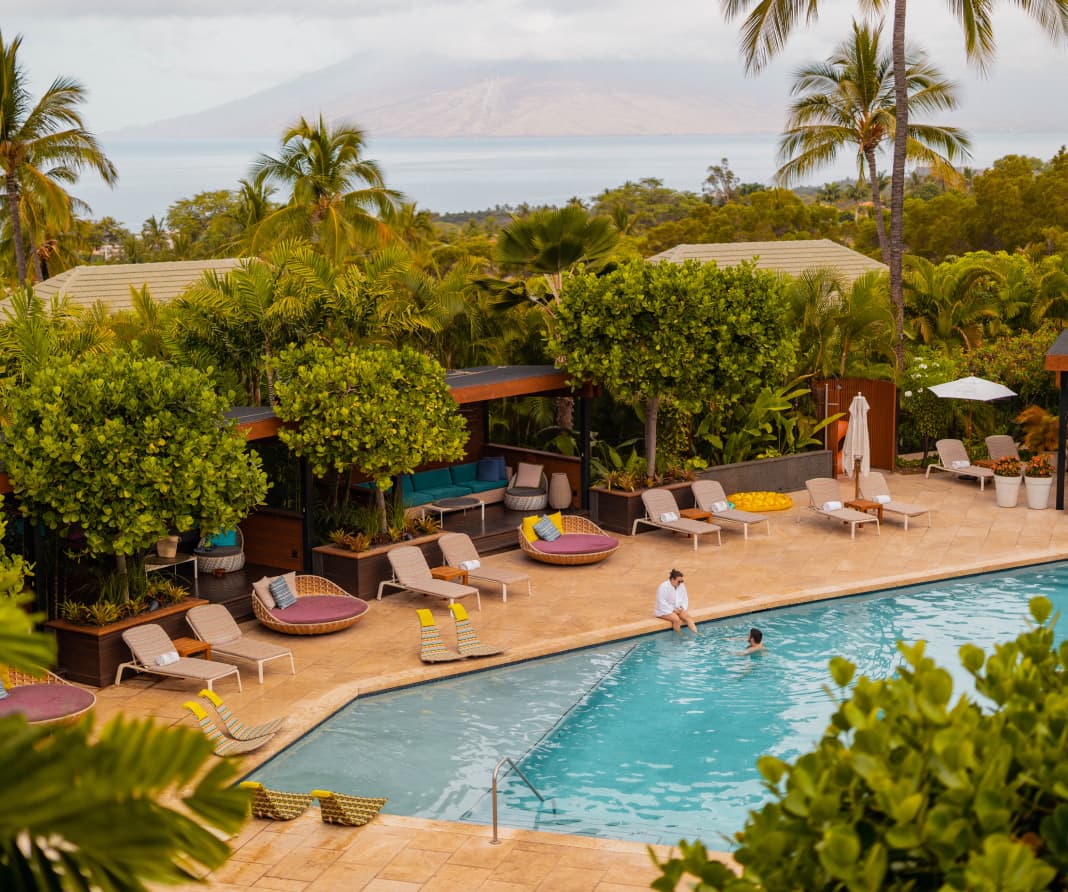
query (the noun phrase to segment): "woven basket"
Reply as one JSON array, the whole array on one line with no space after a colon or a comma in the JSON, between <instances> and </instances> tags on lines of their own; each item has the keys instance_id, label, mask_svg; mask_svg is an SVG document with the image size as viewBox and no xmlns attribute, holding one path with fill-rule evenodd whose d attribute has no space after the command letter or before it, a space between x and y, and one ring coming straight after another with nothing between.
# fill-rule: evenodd
<instances>
[{"instance_id":1,"label":"woven basket","mask_svg":"<svg viewBox=\"0 0 1068 892\"><path fill-rule=\"evenodd\" d=\"M554 554L542 552L533 548L519 527L518 532L519 546L531 558L545 563L565 566L572 565L583 565L596 563L605 559L615 552L619 548L618 540L616 545L603 551L575 554ZM606 532L587 518L576 515L564 515L562 519L565 537L568 533L589 534L607 536Z\"/></svg>"},{"instance_id":2,"label":"woven basket","mask_svg":"<svg viewBox=\"0 0 1068 892\"><path fill-rule=\"evenodd\" d=\"M236 553L224 555L217 555L210 553L202 555L196 555L198 573L210 574L220 570L224 573L234 572L243 568L245 564L245 557L243 549L243 534L239 526L236 530L237 546L240 550Z\"/></svg>"},{"instance_id":3,"label":"woven basket","mask_svg":"<svg viewBox=\"0 0 1068 892\"><path fill-rule=\"evenodd\" d=\"M325 634L345 629L360 621L367 614L368 609L355 616L329 622L310 624L287 623L280 620L269 612L260 599L254 595L251 599L256 618L266 627L283 634L308 635ZM322 577L314 575L297 575L295 595L299 598L326 595L349 597L359 601L363 600L353 596L332 582Z\"/></svg>"}]
</instances>

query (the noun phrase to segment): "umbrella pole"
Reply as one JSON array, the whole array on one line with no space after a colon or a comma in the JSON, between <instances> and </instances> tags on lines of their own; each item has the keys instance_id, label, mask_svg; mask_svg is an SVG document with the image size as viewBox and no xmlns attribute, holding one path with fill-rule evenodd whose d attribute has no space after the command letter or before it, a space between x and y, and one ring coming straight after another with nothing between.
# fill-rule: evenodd
<instances>
[{"instance_id":1,"label":"umbrella pole","mask_svg":"<svg viewBox=\"0 0 1068 892\"><path fill-rule=\"evenodd\" d=\"M854 463L854 469L855 491L854 500L859 499L859 479L861 460L860 458L855 458Z\"/></svg>"}]
</instances>

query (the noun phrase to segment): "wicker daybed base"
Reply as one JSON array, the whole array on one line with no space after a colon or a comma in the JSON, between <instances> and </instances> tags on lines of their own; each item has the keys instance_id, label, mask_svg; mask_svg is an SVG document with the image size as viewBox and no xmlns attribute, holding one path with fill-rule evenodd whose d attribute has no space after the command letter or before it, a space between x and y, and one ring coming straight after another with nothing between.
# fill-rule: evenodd
<instances>
[{"instance_id":1,"label":"wicker daybed base","mask_svg":"<svg viewBox=\"0 0 1068 892\"><path fill-rule=\"evenodd\" d=\"M348 628L363 619L370 606L367 602L350 594L329 580L315 575L296 575L296 589L294 593L299 599L320 596L328 596L349 598L364 605L364 609L355 615L336 620L316 623L288 623L281 620L267 609L257 596L252 596L253 609L257 619L268 628L284 634L307 635L327 634Z\"/></svg>"},{"instance_id":2,"label":"wicker daybed base","mask_svg":"<svg viewBox=\"0 0 1068 892\"><path fill-rule=\"evenodd\" d=\"M521 549L532 559L549 564L568 566L593 564L604 560L616 551L619 546L618 540L613 547L593 552L563 554L549 553L538 550L528 541L520 528L517 533ZM605 531L587 518L576 515L564 515L562 519L565 537L569 534L581 534L602 536L610 538Z\"/></svg>"},{"instance_id":3,"label":"wicker daybed base","mask_svg":"<svg viewBox=\"0 0 1068 892\"><path fill-rule=\"evenodd\" d=\"M6 672L7 678L10 683L9 698L1 702L17 708L17 701L14 696L19 690L26 691L35 688L44 688L59 685L85 694L78 699L85 704L76 709L59 714L28 720L31 725L71 722L89 712L96 705L96 697L94 693L80 686L71 684L49 671L42 669L40 675L32 675L13 668L8 668ZM22 711L16 708L14 712Z\"/></svg>"}]
</instances>

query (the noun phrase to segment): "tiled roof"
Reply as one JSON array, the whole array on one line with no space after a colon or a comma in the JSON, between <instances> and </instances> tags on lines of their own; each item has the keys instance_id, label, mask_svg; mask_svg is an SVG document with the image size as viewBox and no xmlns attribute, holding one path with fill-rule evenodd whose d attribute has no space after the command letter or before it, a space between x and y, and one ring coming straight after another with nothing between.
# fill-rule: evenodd
<instances>
[{"instance_id":1,"label":"tiled roof","mask_svg":"<svg viewBox=\"0 0 1068 892\"><path fill-rule=\"evenodd\" d=\"M158 302L168 302L182 293L208 270L227 272L239 267L241 260L235 258L132 264L106 264L78 266L35 285L35 294L47 301L54 295L65 295L73 306L87 308L100 301L112 312L129 309L131 305L131 287L138 290L147 285L152 298Z\"/></svg>"},{"instance_id":2,"label":"tiled roof","mask_svg":"<svg viewBox=\"0 0 1068 892\"><path fill-rule=\"evenodd\" d=\"M757 268L796 276L808 270L823 268L834 268L851 282L867 271L887 272L888 267L880 262L828 239L750 242L691 244L681 244L648 258L655 262L664 261L679 263L692 259L704 262L714 261L720 266L732 266L755 258Z\"/></svg>"}]
</instances>

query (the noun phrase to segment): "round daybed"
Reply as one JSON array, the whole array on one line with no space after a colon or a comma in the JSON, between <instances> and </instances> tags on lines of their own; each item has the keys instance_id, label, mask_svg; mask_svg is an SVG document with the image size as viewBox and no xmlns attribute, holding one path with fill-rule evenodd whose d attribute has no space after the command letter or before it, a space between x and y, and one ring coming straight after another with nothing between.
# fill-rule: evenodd
<instances>
[{"instance_id":1,"label":"round daybed","mask_svg":"<svg viewBox=\"0 0 1068 892\"><path fill-rule=\"evenodd\" d=\"M574 515L563 515L562 520L564 531L560 537L552 542L540 540L529 542L520 527L518 531L519 544L524 552L533 559L546 563L558 565L580 565L596 563L605 559L618 549L620 540L607 535L605 531L585 517Z\"/></svg>"},{"instance_id":2,"label":"round daybed","mask_svg":"<svg viewBox=\"0 0 1068 892\"><path fill-rule=\"evenodd\" d=\"M8 689L8 696L0 700L0 717L16 714L23 714L31 725L73 721L93 708L96 702L95 694L84 688L68 683L47 670L42 670L42 675L35 677L9 667L6 672L5 685Z\"/></svg>"},{"instance_id":3,"label":"round daybed","mask_svg":"<svg viewBox=\"0 0 1068 892\"><path fill-rule=\"evenodd\" d=\"M261 594L255 591L252 598L253 610L258 620L266 627L285 634L306 635L326 634L348 628L363 618L369 608L368 602L351 595L329 580L315 575L295 575L293 591L297 598L297 603L285 609L269 607Z\"/></svg>"}]
</instances>

